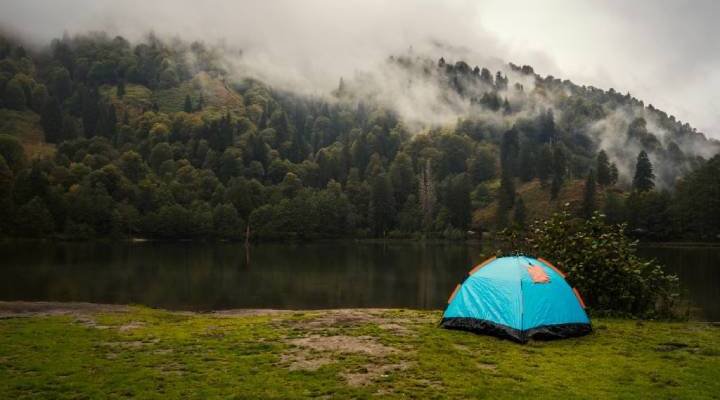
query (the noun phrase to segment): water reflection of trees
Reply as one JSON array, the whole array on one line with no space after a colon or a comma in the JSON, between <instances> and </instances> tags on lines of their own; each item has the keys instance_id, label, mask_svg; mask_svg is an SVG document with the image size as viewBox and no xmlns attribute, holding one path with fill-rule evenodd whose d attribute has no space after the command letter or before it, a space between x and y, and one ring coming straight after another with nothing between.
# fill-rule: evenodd
<instances>
[{"instance_id":1,"label":"water reflection of trees","mask_svg":"<svg viewBox=\"0 0 720 400\"><path fill-rule=\"evenodd\" d=\"M0 249L6 263L3 271L7 277L0 286L0 295L7 299L82 301L120 303L137 303L160 307L197 310L236 307L315 308L338 307L390 307L441 308L453 285L465 278L465 273L476 259L477 251L465 245L404 243L379 244L350 242L334 242L302 245L266 244L251 246L249 255L244 245L228 243L141 243L137 244L89 243L43 243L29 242L11 246L3 245Z\"/></svg>"},{"instance_id":2,"label":"water reflection of trees","mask_svg":"<svg viewBox=\"0 0 720 400\"><path fill-rule=\"evenodd\" d=\"M479 248L459 244L389 243L384 245L352 242L333 242L301 245L267 244L251 246L249 255L243 244L223 243L108 243L3 242L0 246L0 274L0 299L79 301L144 304L167 308L204 310L218 308L244 307L307 308L347 307L391 307L442 308L451 289L466 277L466 272L479 257ZM643 255L655 257L679 276L690 300L703 310L703 318L720 320L720 248L644 248Z\"/></svg>"},{"instance_id":3,"label":"water reflection of trees","mask_svg":"<svg viewBox=\"0 0 720 400\"><path fill-rule=\"evenodd\" d=\"M671 272L678 276L685 296L690 300L691 305L697 308L692 316L713 321L720 321L720 248L714 247L641 247L640 252L643 256L655 258Z\"/></svg>"}]
</instances>

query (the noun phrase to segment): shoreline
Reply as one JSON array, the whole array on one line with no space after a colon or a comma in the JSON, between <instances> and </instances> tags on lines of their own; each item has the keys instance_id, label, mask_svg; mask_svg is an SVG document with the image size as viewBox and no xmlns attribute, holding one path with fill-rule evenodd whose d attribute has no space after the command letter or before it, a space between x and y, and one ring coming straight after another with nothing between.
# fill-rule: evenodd
<instances>
[{"instance_id":1,"label":"shoreline","mask_svg":"<svg viewBox=\"0 0 720 400\"><path fill-rule=\"evenodd\" d=\"M437 314L439 319L443 309L418 309L402 307L389 307L385 308L375 307L355 307L304 309L250 308L233 308L198 311L186 310L175 310L138 304L113 304L107 303L48 301L2 300L0 304L0 319L17 317L32 316L76 315L109 313L129 313L137 309L141 309L172 314L196 316L212 316L245 317L265 316L285 314L293 315L300 315L316 313L379 313L391 311L401 311ZM641 319L607 316L591 316L591 320L606 320L604 319L644 322L654 322L704 324L720 327L720 321L715 321L691 319L665 320Z\"/></svg>"},{"instance_id":2,"label":"shoreline","mask_svg":"<svg viewBox=\"0 0 720 400\"><path fill-rule=\"evenodd\" d=\"M373 313L402 310L410 312L439 313L443 310L399 308L395 307L391 308L336 308L314 309L284 309L262 308L236 308L201 311L173 310L153 307L137 304L115 304L84 302L37 301L16 300L18 301L0 301L0 319L27 316L45 316L87 314L97 314L109 312L120 313L129 313L136 309L141 309L172 314L203 316L226 316L249 317L285 314L296 314L301 315L311 313Z\"/></svg>"},{"instance_id":3,"label":"shoreline","mask_svg":"<svg viewBox=\"0 0 720 400\"><path fill-rule=\"evenodd\" d=\"M341 242L350 242L367 244L458 244L490 246L498 243L488 238L467 238L459 240L440 238L374 238L346 237L344 238L317 238L250 241L249 246L262 245L278 245L282 244L293 245L308 245ZM205 238L183 239L170 239L135 237L127 237L117 238L105 237L85 239L73 239L58 237L34 238L21 238L1 237L0 242L45 242L69 244L114 243L135 245L150 244L229 244L247 246L246 242L242 240L236 240ZM644 241L638 239L638 246L649 248L657 247L678 248L720 248L720 242L674 241L662 242Z\"/></svg>"}]
</instances>

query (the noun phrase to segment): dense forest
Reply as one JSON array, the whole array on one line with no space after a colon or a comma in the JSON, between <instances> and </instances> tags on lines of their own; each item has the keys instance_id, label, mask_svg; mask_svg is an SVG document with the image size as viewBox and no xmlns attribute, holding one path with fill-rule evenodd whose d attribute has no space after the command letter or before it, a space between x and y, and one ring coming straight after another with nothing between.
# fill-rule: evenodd
<instances>
[{"instance_id":1,"label":"dense forest","mask_svg":"<svg viewBox=\"0 0 720 400\"><path fill-rule=\"evenodd\" d=\"M152 35L138 43L100 33L57 39L44 48L31 48L10 37L0 38L0 235L8 237L52 237L72 239L107 237L262 239L361 237L429 237L462 239L508 227L520 229L568 203L579 218L589 218L595 210L603 212L611 222L626 222L634 235L651 240L719 240L720 224L720 145L681 121L627 94L585 86L535 73L531 67L509 64L500 71L408 53L387 58L382 75L395 81L397 90L388 91L370 75L340 80L336 90L324 96L305 96L252 78L234 69L222 50L204 44L161 39Z\"/></svg>"}]
</instances>

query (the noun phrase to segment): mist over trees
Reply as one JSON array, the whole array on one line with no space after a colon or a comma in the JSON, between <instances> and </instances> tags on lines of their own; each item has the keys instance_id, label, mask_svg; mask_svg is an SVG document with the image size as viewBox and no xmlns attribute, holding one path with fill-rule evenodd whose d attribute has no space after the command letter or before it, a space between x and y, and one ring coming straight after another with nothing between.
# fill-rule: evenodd
<instances>
[{"instance_id":1,"label":"mist over trees","mask_svg":"<svg viewBox=\"0 0 720 400\"><path fill-rule=\"evenodd\" d=\"M199 42L164 41L150 34L144 42L132 43L121 37L96 34L54 40L47 49L27 52L20 42L0 38L0 233L5 236L87 238L106 236L141 236L167 239L192 238L253 239L345 237L438 237L458 239L505 227L525 228L536 209L555 207L578 182L584 189L577 199L577 215L588 218L596 209L607 213L609 221L629 223L630 232L653 239L688 238L716 239L718 208L697 207L697 199L717 200L717 156L707 161L720 147L689 126L627 94L581 86L549 76L541 78L531 67L509 64L506 70L491 72L488 68L411 54L393 56L386 60L383 78L340 79L337 90L326 96L314 97L276 90L266 81L234 78L222 53ZM33 131L49 151L35 154ZM494 209L491 223L476 216L478 211ZM527 194L536 183L543 196Z\"/></svg>"}]
</instances>

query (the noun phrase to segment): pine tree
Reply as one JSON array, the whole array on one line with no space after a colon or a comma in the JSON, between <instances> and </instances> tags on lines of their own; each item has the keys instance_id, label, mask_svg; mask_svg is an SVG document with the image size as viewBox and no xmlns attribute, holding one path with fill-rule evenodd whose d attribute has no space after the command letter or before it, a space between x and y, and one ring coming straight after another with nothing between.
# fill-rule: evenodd
<instances>
[{"instance_id":1,"label":"pine tree","mask_svg":"<svg viewBox=\"0 0 720 400\"><path fill-rule=\"evenodd\" d=\"M125 82L122 78L117 85L116 94L117 97L122 99L126 93Z\"/></svg>"},{"instance_id":2,"label":"pine tree","mask_svg":"<svg viewBox=\"0 0 720 400\"><path fill-rule=\"evenodd\" d=\"M495 85L498 90L503 90L507 89L508 79L507 77L504 77L500 71L497 71L495 79Z\"/></svg>"},{"instance_id":3,"label":"pine tree","mask_svg":"<svg viewBox=\"0 0 720 400\"><path fill-rule=\"evenodd\" d=\"M390 166L389 172L392 183L395 190L396 205L404 205L407 198L415 191L416 180L412 164L412 158L405 153L401 152L397 154Z\"/></svg>"},{"instance_id":4,"label":"pine tree","mask_svg":"<svg viewBox=\"0 0 720 400\"><path fill-rule=\"evenodd\" d=\"M584 218L589 219L592 215L596 208L596 180L594 171L591 170L588 174L585 184L583 200L581 209L581 213Z\"/></svg>"},{"instance_id":5,"label":"pine tree","mask_svg":"<svg viewBox=\"0 0 720 400\"><path fill-rule=\"evenodd\" d=\"M509 222L508 219L509 210L504 209L500 207L498 207L496 211L495 220L496 230L499 231L507 227Z\"/></svg>"},{"instance_id":6,"label":"pine tree","mask_svg":"<svg viewBox=\"0 0 720 400\"><path fill-rule=\"evenodd\" d=\"M611 186L616 184L618 180L619 176L619 172L616 164L614 163L613 162L610 166L610 184Z\"/></svg>"},{"instance_id":7,"label":"pine tree","mask_svg":"<svg viewBox=\"0 0 720 400\"><path fill-rule=\"evenodd\" d=\"M520 228L524 228L526 225L526 209L522 197L518 195L515 204L514 210L513 221L516 227Z\"/></svg>"},{"instance_id":8,"label":"pine tree","mask_svg":"<svg viewBox=\"0 0 720 400\"><path fill-rule=\"evenodd\" d=\"M374 228L375 235L384 237L387 231L392 229L394 216L396 215L392 184L389 178L386 174L382 174L371 179L370 215L369 220Z\"/></svg>"},{"instance_id":9,"label":"pine tree","mask_svg":"<svg viewBox=\"0 0 720 400\"><path fill-rule=\"evenodd\" d=\"M291 136L291 140L290 145L287 152L289 160L295 163L299 163L303 161L306 157L308 152L308 146L305 140L303 133L298 127L292 130Z\"/></svg>"},{"instance_id":10,"label":"pine tree","mask_svg":"<svg viewBox=\"0 0 720 400\"><path fill-rule=\"evenodd\" d=\"M91 137L95 135L97 127L100 104L100 96L97 86L89 89L85 88L81 93L82 103L82 116L84 133L86 137Z\"/></svg>"},{"instance_id":11,"label":"pine tree","mask_svg":"<svg viewBox=\"0 0 720 400\"><path fill-rule=\"evenodd\" d=\"M116 110L115 107L112 103L108 103L108 122L109 134L111 138L115 139L117 132L117 123L118 123Z\"/></svg>"},{"instance_id":12,"label":"pine tree","mask_svg":"<svg viewBox=\"0 0 720 400\"><path fill-rule=\"evenodd\" d=\"M644 192L653 189L655 185L653 181L655 177L652 165L647 154L643 149L638 155L636 165L635 174L633 179L632 188L640 192Z\"/></svg>"},{"instance_id":13,"label":"pine tree","mask_svg":"<svg viewBox=\"0 0 720 400\"><path fill-rule=\"evenodd\" d=\"M489 109L493 111L498 111L501 107L500 97L498 96L496 92L485 92L479 102L483 105Z\"/></svg>"},{"instance_id":14,"label":"pine tree","mask_svg":"<svg viewBox=\"0 0 720 400\"><path fill-rule=\"evenodd\" d=\"M503 109L503 113L506 115L508 115L512 113L512 109L510 104L506 98L503 103L502 107Z\"/></svg>"},{"instance_id":15,"label":"pine tree","mask_svg":"<svg viewBox=\"0 0 720 400\"><path fill-rule=\"evenodd\" d=\"M231 122L231 117L229 111L228 111L225 116L220 119L218 129L217 135L218 135L219 150L224 151L224 149L232 145L234 138L234 131L233 126Z\"/></svg>"},{"instance_id":16,"label":"pine tree","mask_svg":"<svg viewBox=\"0 0 720 400\"><path fill-rule=\"evenodd\" d=\"M506 211L511 209L514 205L516 193L513 179L507 171L502 171L501 182L499 192L498 204L500 208Z\"/></svg>"},{"instance_id":17,"label":"pine tree","mask_svg":"<svg viewBox=\"0 0 720 400\"><path fill-rule=\"evenodd\" d=\"M536 159L535 154L533 150L534 145L530 143L524 142L522 146L520 151L519 172L519 176L522 181L527 182L531 181L536 175Z\"/></svg>"},{"instance_id":18,"label":"pine tree","mask_svg":"<svg viewBox=\"0 0 720 400\"><path fill-rule=\"evenodd\" d=\"M419 190L419 196L420 204L423 215L423 224L426 229L431 226L433 221L436 201L435 186L432 173L430 160L428 159L422 172L420 177Z\"/></svg>"},{"instance_id":19,"label":"pine tree","mask_svg":"<svg viewBox=\"0 0 720 400\"><path fill-rule=\"evenodd\" d=\"M487 68L482 68L480 75L480 77L481 81L488 85L492 86L493 84L493 78L490 72Z\"/></svg>"},{"instance_id":20,"label":"pine tree","mask_svg":"<svg viewBox=\"0 0 720 400\"><path fill-rule=\"evenodd\" d=\"M342 77L340 77L337 93L338 96L342 96L346 93L346 89L344 81Z\"/></svg>"},{"instance_id":21,"label":"pine tree","mask_svg":"<svg viewBox=\"0 0 720 400\"><path fill-rule=\"evenodd\" d=\"M184 112L189 113L190 113L193 111L191 99L189 95L186 95L184 102Z\"/></svg>"},{"instance_id":22,"label":"pine tree","mask_svg":"<svg viewBox=\"0 0 720 400\"><path fill-rule=\"evenodd\" d=\"M606 217L606 221L611 224L618 224L626 221L626 211L625 207L624 200L621 196L611 191L607 193L603 210L603 213Z\"/></svg>"},{"instance_id":23,"label":"pine tree","mask_svg":"<svg viewBox=\"0 0 720 400\"><path fill-rule=\"evenodd\" d=\"M198 100L197 107L197 111L202 111L204 107L204 98L203 94L200 94L200 96Z\"/></svg>"},{"instance_id":24,"label":"pine tree","mask_svg":"<svg viewBox=\"0 0 720 400\"><path fill-rule=\"evenodd\" d=\"M24 110L27 102L27 98L23 89L21 82L17 79L13 78L6 84L4 98L4 104L6 108L17 110Z\"/></svg>"},{"instance_id":25,"label":"pine tree","mask_svg":"<svg viewBox=\"0 0 720 400\"><path fill-rule=\"evenodd\" d=\"M500 150L500 154L501 168L504 174L506 171L510 177L514 177L518 175L519 163L518 164L520 150L519 135L517 131L513 128L504 133L501 143Z\"/></svg>"},{"instance_id":26,"label":"pine tree","mask_svg":"<svg viewBox=\"0 0 720 400\"><path fill-rule=\"evenodd\" d=\"M562 187L565 181L566 172L567 166L567 162L565 153L562 147L556 145L553 152L553 167L551 187L551 199L553 200L557 198Z\"/></svg>"},{"instance_id":27,"label":"pine tree","mask_svg":"<svg viewBox=\"0 0 720 400\"><path fill-rule=\"evenodd\" d=\"M498 195L498 204L496 217L497 221L496 222L498 227L501 228L507 226L508 222L508 214L515 203L516 195L514 183L513 179L510 175L509 171L503 170L501 174L501 182Z\"/></svg>"},{"instance_id":28,"label":"pine tree","mask_svg":"<svg viewBox=\"0 0 720 400\"><path fill-rule=\"evenodd\" d=\"M446 203L450 215L450 221L453 227L461 229L466 229L471 219L471 210L470 193L471 189L469 176L465 173L461 173L449 179L449 184L445 195Z\"/></svg>"},{"instance_id":29,"label":"pine tree","mask_svg":"<svg viewBox=\"0 0 720 400\"><path fill-rule=\"evenodd\" d=\"M612 181L612 177L611 172L609 161L606 152L602 149L598 154L596 160L597 182L600 186L606 186L610 185Z\"/></svg>"},{"instance_id":30,"label":"pine tree","mask_svg":"<svg viewBox=\"0 0 720 400\"><path fill-rule=\"evenodd\" d=\"M549 109L539 117L539 125L540 141L550 143L555 143L557 138L557 131L554 119L554 114L552 109Z\"/></svg>"},{"instance_id":31,"label":"pine tree","mask_svg":"<svg viewBox=\"0 0 720 400\"><path fill-rule=\"evenodd\" d=\"M49 143L58 143L63 140L62 134L63 120L62 111L59 103L56 99L51 97L46 103L41 118L41 124L43 128L45 136L45 140Z\"/></svg>"},{"instance_id":32,"label":"pine tree","mask_svg":"<svg viewBox=\"0 0 720 400\"><path fill-rule=\"evenodd\" d=\"M537 165L537 174L542 186L544 187L549 179L552 173L553 167L553 156L551 147L547 144L544 144L541 148L538 156Z\"/></svg>"},{"instance_id":33,"label":"pine tree","mask_svg":"<svg viewBox=\"0 0 720 400\"><path fill-rule=\"evenodd\" d=\"M555 200L558 196L564 182L562 176L558 175L553 175L553 178L551 182L551 200Z\"/></svg>"},{"instance_id":34,"label":"pine tree","mask_svg":"<svg viewBox=\"0 0 720 400\"><path fill-rule=\"evenodd\" d=\"M96 125L95 134L104 136L111 139L115 137L116 132L117 118L114 106L110 103L102 102L99 106L99 111Z\"/></svg>"}]
</instances>

